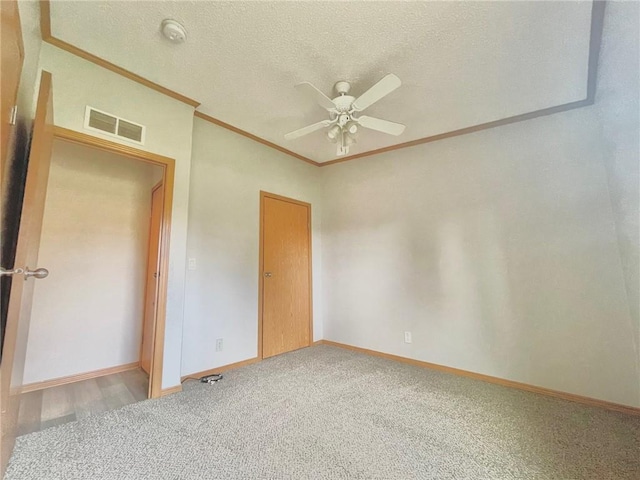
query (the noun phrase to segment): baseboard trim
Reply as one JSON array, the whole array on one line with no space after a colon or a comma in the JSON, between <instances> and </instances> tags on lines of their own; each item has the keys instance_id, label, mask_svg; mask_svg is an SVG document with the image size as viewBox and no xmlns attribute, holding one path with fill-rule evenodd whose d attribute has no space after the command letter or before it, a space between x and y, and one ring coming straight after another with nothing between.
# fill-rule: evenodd
<instances>
[{"instance_id":1,"label":"baseboard trim","mask_svg":"<svg viewBox=\"0 0 640 480\"><path fill-rule=\"evenodd\" d=\"M176 393L182 392L182 385L179 385L165 389L162 389L160 395L162 397Z\"/></svg>"},{"instance_id":2,"label":"baseboard trim","mask_svg":"<svg viewBox=\"0 0 640 480\"><path fill-rule=\"evenodd\" d=\"M193 373L182 377L181 381L191 378L199 378L205 376L228 371L234 369L250 365L261 361L261 358L256 357L245 360L225 365L220 366L215 368Z\"/></svg>"},{"instance_id":3,"label":"baseboard trim","mask_svg":"<svg viewBox=\"0 0 640 480\"><path fill-rule=\"evenodd\" d=\"M128 364L77 374L23 385L21 389L21 393L27 393L44 389L68 384L113 374L120 373L138 368L140 365L139 361Z\"/></svg>"},{"instance_id":4,"label":"baseboard trim","mask_svg":"<svg viewBox=\"0 0 640 480\"><path fill-rule=\"evenodd\" d=\"M321 344L333 346L404 363L415 366L426 368L482 381L508 387L574 402L590 406L593 406L636 416L640 415L640 408L615 403L546 388L473 372L446 366L381 352L332 341L326 340L318 340L314 345Z\"/></svg>"}]
</instances>

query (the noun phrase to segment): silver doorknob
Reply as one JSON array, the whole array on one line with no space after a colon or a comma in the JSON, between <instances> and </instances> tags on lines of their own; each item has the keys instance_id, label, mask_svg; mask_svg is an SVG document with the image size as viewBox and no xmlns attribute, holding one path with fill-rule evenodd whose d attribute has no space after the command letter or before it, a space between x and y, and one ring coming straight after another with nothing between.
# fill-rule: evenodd
<instances>
[{"instance_id":1,"label":"silver doorknob","mask_svg":"<svg viewBox=\"0 0 640 480\"><path fill-rule=\"evenodd\" d=\"M45 268L38 268L35 270L31 270L27 266L24 271L25 280L26 280L30 277L33 277L37 279L41 279L45 278L49 275L49 271Z\"/></svg>"},{"instance_id":2,"label":"silver doorknob","mask_svg":"<svg viewBox=\"0 0 640 480\"><path fill-rule=\"evenodd\" d=\"M272 277L272 273L270 272L265 272L264 275L266 277Z\"/></svg>"}]
</instances>

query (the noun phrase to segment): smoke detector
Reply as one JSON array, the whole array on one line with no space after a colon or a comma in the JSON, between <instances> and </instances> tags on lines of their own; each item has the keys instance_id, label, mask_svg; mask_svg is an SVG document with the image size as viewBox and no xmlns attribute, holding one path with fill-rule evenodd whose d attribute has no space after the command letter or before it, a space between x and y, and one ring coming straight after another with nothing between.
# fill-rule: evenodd
<instances>
[{"instance_id":1,"label":"smoke detector","mask_svg":"<svg viewBox=\"0 0 640 480\"><path fill-rule=\"evenodd\" d=\"M161 30L163 35L170 41L177 44L182 43L186 40L186 29L178 22L174 20L168 19L164 19L161 24Z\"/></svg>"}]
</instances>

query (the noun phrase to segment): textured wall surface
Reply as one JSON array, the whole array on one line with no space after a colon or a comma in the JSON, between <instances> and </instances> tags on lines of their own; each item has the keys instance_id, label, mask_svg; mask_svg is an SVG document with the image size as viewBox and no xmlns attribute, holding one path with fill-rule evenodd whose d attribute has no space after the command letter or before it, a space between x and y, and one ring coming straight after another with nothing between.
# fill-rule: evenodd
<instances>
[{"instance_id":1,"label":"textured wall surface","mask_svg":"<svg viewBox=\"0 0 640 480\"><path fill-rule=\"evenodd\" d=\"M55 124L73 130L82 131L86 104L146 126L146 144L141 148L176 159L176 165L169 259L169 276L164 360L163 369L163 389L180 384L180 369L186 244L189 189L189 175L191 159L191 138L193 119L193 108L189 106L52 46L43 43L40 58L40 68L50 71L53 75L54 110ZM108 140L125 143L117 138L105 136ZM84 131L92 135L101 136L100 132Z\"/></svg>"},{"instance_id":2,"label":"textured wall surface","mask_svg":"<svg viewBox=\"0 0 640 480\"><path fill-rule=\"evenodd\" d=\"M160 168L114 155L63 142L55 142L54 147L43 224L39 264L49 269L50 274L46 281L39 281L35 288L24 381L30 383L117 366L138 361L140 353L151 198L151 181L154 171Z\"/></svg>"},{"instance_id":3,"label":"textured wall surface","mask_svg":"<svg viewBox=\"0 0 640 480\"><path fill-rule=\"evenodd\" d=\"M609 96L611 102L491 130L323 169L323 274L325 314L324 332L327 339L619 403L640 406L639 366L637 353L638 325L631 318L624 272L632 269L638 246L623 233L633 230L633 220L626 223L610 199L610 186L632 186L637 171L638 143L629 132L638 130L637 116L627 114L618 125L626 134L618 140L606 120L617 118L627 96L637 102L637 76L632 77L636 63L619 61L634 54L626 49L637 40L638 16L618 6L607 11L601 78L605 79L597 99ZM624 200L625 214L637 222L638 204ZM413 344L404 344L403 331L413 332ZM621 257L621 243L631 252ZM608 170L617 170L610 182ZM630 70L618 78L618 70ZM616 87L607 95L607 85Z\"/></svg>"},{"instance_id":4,"label":"textured wall surface","mask_svg":"<svg viewBox=\"0 0 640 480\"><path fill-rule=\"evenodd\" d=\"M188 256L196 259L198 269L187 272L182 371L184 375L255 357L257 353L257 340L259 253L259 194L261 190L312 203L313 288L314 298L314 339L322 339L321 253L320 228L321 218L319 169L202 120L195 118L190 198ZM224 348L222 352L215 352L215 338L223 338Z\"/></svg>"},{"instance_id":5,"label":"textured wall surface","mask_svg":"<svg viewBox=\"0 0 640 480\"><path fill-rule=\"evenodd\" d=\"M52 2L52 33L70 43L203 103L199 110L316 160L335 159L336 149L318 132L288 143L282 138L287 132L327 118L327 113L310 99L298 94L293 86L305 80L314 83L327 95L334 97L333 86L339 79L352 82L356 97L389 72L396 73L404 85L366 113L408 125L400 138L371 131L362 131L352 154L586 98L591 2L445 2L423 1L401 2L254 2ZM174 45L162 38L159 29L162 19L172 18L183 22L188 32L185 44Z\"/></svg>"}]
</instances>

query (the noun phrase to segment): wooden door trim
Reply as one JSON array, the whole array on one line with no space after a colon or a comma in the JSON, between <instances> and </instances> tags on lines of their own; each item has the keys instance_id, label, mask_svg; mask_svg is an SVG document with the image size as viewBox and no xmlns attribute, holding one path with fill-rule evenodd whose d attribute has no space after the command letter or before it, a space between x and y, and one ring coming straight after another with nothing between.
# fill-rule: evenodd
<instances>
[{"instance_id":1,"label":"wooden door trim","mask_svg":"<svg viewBox=\"0 0 640 480\"><path fill-rule=\"evenodd\" d=\"M147 298L149 294L147 290L147 282L148 280L145 274L145 283L144 304L144 308L142 320L142 337L140 347L139 361L140 367L144 370L143 366L144 344L144 339L146 322L147 308ZM151 211L153 211L153 196L156 191L163 186L163 182L162 178L159 182L154 185L151 189ZM147 240L147 262L149 261L149 253L151 249L151 244L152 238L150 229L149 236ZM144 273L148 274L149 265L147 263L146 272ZM150 220L150 227L152 223ZM158 300L156 297L156 302ZM155 319L154 322L155 325Z\"/></svg>"},{"instance_id":2,"label":"wooden door trim","mask_svg":"<svg viewBox=\"0 0 640 480\"><path fill-rule=\"evenodd\" d=\"M261 199L265 197L283 201L290 203L299 205L304 206L311 210L311 204L306 202L301 201L287 197L267 192L263 191L260 191Z\"/></svg>"},{"instance_id":3,"label":"wooden door trim","mask_svg":"<svg viewBox=\"0 0 640 480\"><path fill-rule=\"evenodd\" d=\"M18 51L20 59L20 67L17 73L18 83L15 90L12 94L11 102L13 106L17 106L18 93L20 86L20 81L19 81L24 63L25 53L19 9L17 0L11 0L3 3L2 9L6 15L7 9L12 8L11 16L7 22L17 32L18 42ZM5 145L2 146L0 158L0 187L4 187L3 183L5 174L4 170L7 162L7 157L9 153L8 149L11 144L11 132L5 137ZM2 120L9 122L6 118ZM5 126L11 128L10 124Z\"/></svg>"},{"instance_id":4,"label":"wooden door trim","mask_svg":"<svg viewBox=\"0 0 640 480\"><path fill-rule=\"evenodd\" d=\"M18 4L19 2L16 0L10 0L15 6L15 14L11 20L12 24L16 29L19 34L19 38L18 47L21 59L24 61L25 54L21 20L20 21L20 16Z\"/></svg>"},{"instance_id":5,"label":"wooden door trim","mask_svg":"<svg viewBox=\"0 0 640 480\"><path fill-rule=\"evenodd\" d=\"M54 136L59 139L78 144L129 157L135 159L161 166L175 164L175 160L171 158L108 140L73 130L58 126L54 126Z\"/></svg>"},{"instance_id":6,"label":"wooden door trim","mask_svg":"<svg viewBox=\"0 0 640 480\"><path fill-rule=\"evenodd\" d=\"M162 383L164 344L169 271L169 243L171 228L174 183L175 175L175 160L171 158L93 136L61 127L55 126L53 132L54 138L120 155L162 167L163 171L163 178L161 182L164 187L163 211L160 232L160 269L158 283L158 309L155 321L152 359L148 398L159 398L162 394Z\"/></svg>"},{"instance_id":7,"label":"wooden door trim","mask_svg":"<svg viewBox=\"0 0 640 480\"><path fill-rule=\"evenodd\" d=\"M262 340L264 296L263 297L264 275L264 205L265 198L269 198L286 202L306 207L308 210L308 235L309 247L308 251L309 273L309 346L313 345L313 311L312 254L312 207L310 203L267 192L261 190L260 194L259 259L259 281L258 304L258 353L257 357L258 361L263 359L263 344Z\"/></svg>"}]
</instances>

